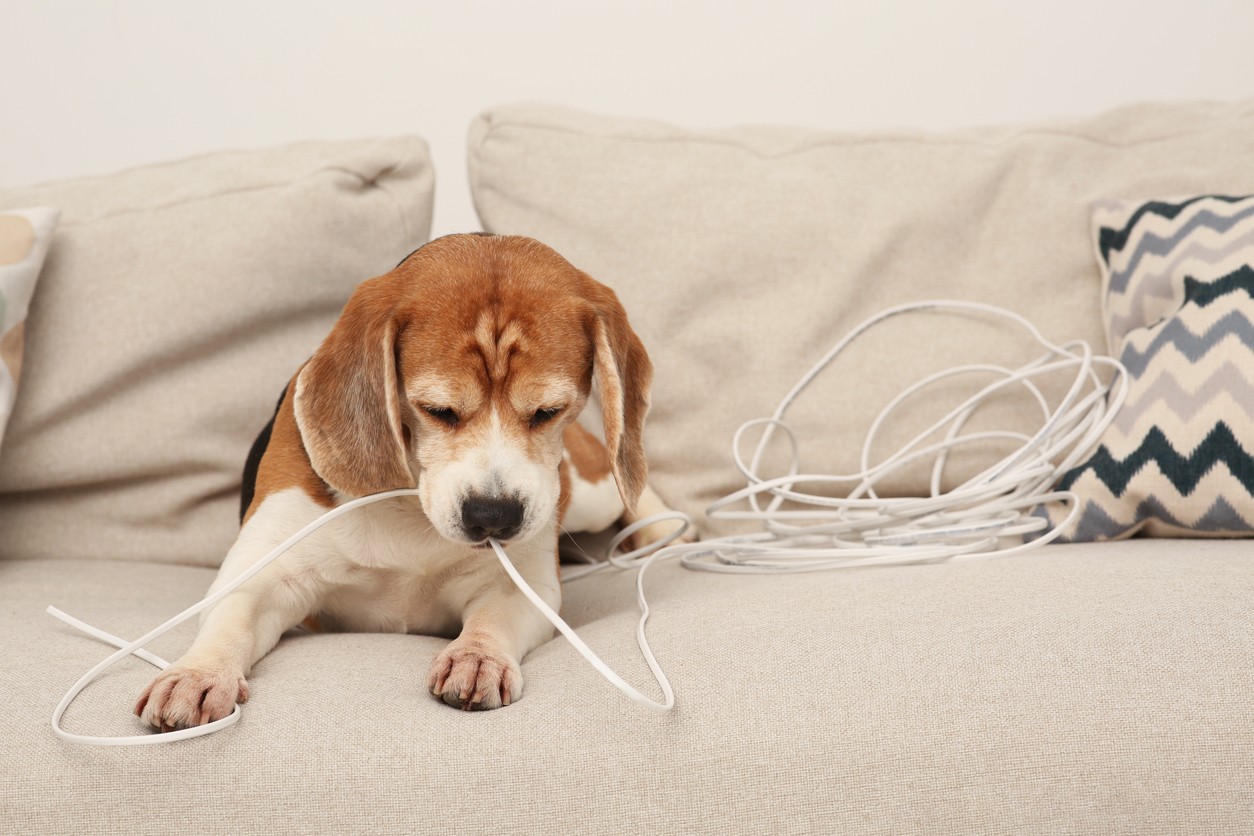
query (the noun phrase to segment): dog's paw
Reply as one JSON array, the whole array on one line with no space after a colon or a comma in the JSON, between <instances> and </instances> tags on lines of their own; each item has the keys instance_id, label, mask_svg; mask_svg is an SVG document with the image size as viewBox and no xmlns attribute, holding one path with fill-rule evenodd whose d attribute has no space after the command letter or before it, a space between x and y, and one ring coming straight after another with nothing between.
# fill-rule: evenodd
<instances>
[{"instance_id":1,"label":"dog's paw","mask_svg":"<svg viewBox=\"0 0 1254 836\"><path fill-rule=\"evenodd\" d=\"M230 715L236 703L245 703L248 698L248 685L244 678L235 672L193 668L176 664L168 668L155 678L140 695L134 710L144 721L163 732L203 725Z\"/></svg>"},{"instance_id":2,"label":"dog's paw","mask_svg":"<svg viewBox=\"0 0 1254 836\"><path fill-rule=\"evenodd\" d=\"M428 679L428 690L451 706L465 710L493 709L508 705L521 697L523 680L517 661L485 640L463 635L449 644L432 662Z\"/></svg>"}]
</instances>

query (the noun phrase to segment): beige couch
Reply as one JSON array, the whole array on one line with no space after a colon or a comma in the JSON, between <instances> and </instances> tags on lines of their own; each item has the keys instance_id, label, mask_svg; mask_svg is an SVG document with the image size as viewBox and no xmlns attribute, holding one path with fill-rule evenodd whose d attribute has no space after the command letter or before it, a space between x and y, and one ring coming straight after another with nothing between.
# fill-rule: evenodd
<instances>
[{"instance_id":1,"label":"beige couch","mask_svg":"<svg viewBox=\"0 0 1254 836\"><path fill-rule=\"evenodd\" d=\"M676 710L660 717L631 705L558 638L525 659L526 697L506 710L465 715L424 692L425 669L444 642L425 636L290 634L253 671L251 699L236 727L192 742L124 749L69 746L53 736L48 719L61 694L109 649L43 614L49 603L119 636L134 638L201 597L234 534L242 460L291 371L314 349L356 282L387 270L428 236L432 175L424 143L404 138L221 154L84 181L0 193L0 209L55 205L63 214L31 308L19 398L0 451L0 604L4 641L0 737L6 742L0 833L1247 833L1254 821L1254 647L1252 547L1242 540L1149 540L1048 546L1019 559L769 577L716 577L661 563L649 575L652 646L676 689ZM530 106L500 108L477 119L470 133L471 186L485 229L536 236L618 291L659 369L647 442L656 486L674 504L697 515L707 537L723 531L698 515L708 503L739 486L728 449L737 424L767 414L795 379L849 327L888 304L932 297L986 300L1028 315L1055 341L1081 336L1103 350L1098 279L1087 223L1091 201L1211 192L1254 194L1254 104L1137 106L1081 122L944 134L833 135L782 128L705 132ZM889 396L933 367L1026 351L995 323L896 323L862 344L794 416L810 469L851 470L865 425ZM562 614L628 681L653 689L634 642L634 577L611 573L568 583ZM129 708L153 669L129 659L88 688L65 716L69 731L116 735L142 733ZM188 624L152 646L174 660L195 632ZM918 491L916 475L904 474L891 490ZM955 464L959 474L981 465L975 454ZM1019 420L1013 403L993 417Z\"/></svg>"}]
</instances>

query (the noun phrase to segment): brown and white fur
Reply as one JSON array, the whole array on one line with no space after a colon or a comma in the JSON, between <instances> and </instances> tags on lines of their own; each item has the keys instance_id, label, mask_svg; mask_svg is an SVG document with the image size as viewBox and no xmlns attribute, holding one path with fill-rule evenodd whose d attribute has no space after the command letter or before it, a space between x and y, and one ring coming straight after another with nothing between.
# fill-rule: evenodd
<instances>
[{"instance_id":1,"label":"brown and white fur","mask_svg":"<svg viewBox=\"0 0 1254 836\"><path fill-rule=\"evenodd\" d=\"M506 706L524 693L519 663L528 652L553 636L550 624L510 581L485 540L495 535L523 577L555 610L561 603L558 530L597 530L667 510L647 484L641 437L653 368L613 291L576 269L550 248L528 238L480 235L442 237L415 252L393 271L359 286L323 344L291 381L251 458L256 480L246 477L242 526L211 590L222 588L299 528L347 500L396 488L417 488L420 494L384 500L347 513L306 538L206 612L191 649L144 690L134 711L161 730L200 725L225 716L248 697L247 675L287 629L314 619L322 629L418 633L456 637L431 663L426 688L450 705L470 709ZM595 378L602 407L605 445L574 422L588 399ZM636 536L651 543L670 530L662 523Z\"/></svg>"}]
</instances>

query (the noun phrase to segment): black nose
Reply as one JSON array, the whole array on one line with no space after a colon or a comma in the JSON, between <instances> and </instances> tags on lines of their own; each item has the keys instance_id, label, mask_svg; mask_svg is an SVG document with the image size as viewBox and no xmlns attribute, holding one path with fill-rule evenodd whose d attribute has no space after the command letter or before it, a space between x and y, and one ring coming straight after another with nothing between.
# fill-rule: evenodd
<instances>
[{"instance_id":1,"label":"black nose","mask_svg":"<svg viewBox=\"0 0 1254 836\"><path fill-rule=\"evenodd\" d=\"M524 506L522 502L509 498L494 498L471 496L462 503L462 528L470 539L477 541L490 537L506 541L516 535L523 522Z\"/></svg>"}]
</instances>

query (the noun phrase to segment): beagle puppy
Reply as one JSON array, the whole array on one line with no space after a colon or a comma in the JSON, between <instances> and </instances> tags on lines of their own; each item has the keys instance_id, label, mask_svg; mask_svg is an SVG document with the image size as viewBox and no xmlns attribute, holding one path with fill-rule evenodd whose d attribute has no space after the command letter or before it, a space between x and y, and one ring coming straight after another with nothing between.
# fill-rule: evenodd
<instances>
[{"instance_id":1,"label":"beagle puppy","mask_svg":"<svg viewBox=\"0 0 1254 836\"><path fill-rule=\"evenodd\" d=\"M596 531L668 510L648 485L641 439L653 366L615 294L536 240L474 233L440 238L417 250L393 271L358 286L328 337L287 386L272 420L255 443L246 468L241 529L210 591L223 587L302 526L352 498L415 486L420 494L379 501L338 518L309 536L207 611L191 649L143 690L134 712L162 731L208 723L227 715L249 696L246 675L287 630L304 623L324 629L442 635L454 639L430 664L426 688L455 708L485 709L507 705L523 696L520 660L554 633L551 625L511 582L486 541L496 537L526 582L555 610L561 605L558 530ZM574 422L587 402L595 379L602 408L605 445ZM662 522L637 534L637 546L657 540L675 525Z\"/></svg>"}]
</instances>

